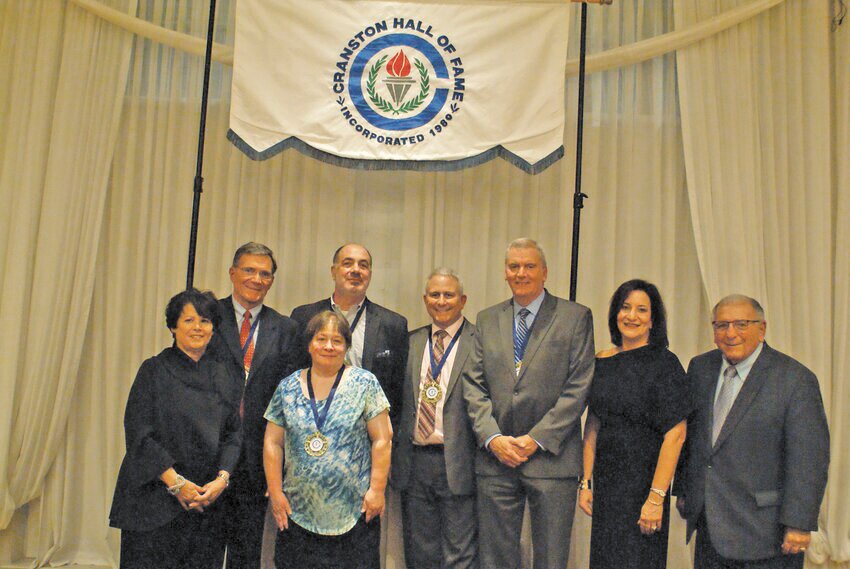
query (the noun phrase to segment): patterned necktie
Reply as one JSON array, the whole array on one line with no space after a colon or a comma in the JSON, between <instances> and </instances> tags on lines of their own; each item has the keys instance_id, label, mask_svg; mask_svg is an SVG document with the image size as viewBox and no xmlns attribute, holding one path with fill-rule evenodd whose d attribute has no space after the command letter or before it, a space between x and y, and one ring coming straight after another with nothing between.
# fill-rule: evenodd
<instances>
[{"instance_id":1,"label":"patterned necktie","mask_svg":"<svg viewBox=\"0 0 850 569\"><path fill-rule=\"evenodd\" d=\"M723 380L717 399L714 404L714 410L712 434L712 446L716 443L717 439L729 412L734 402L734 386L735 380L738 376L737 370L734 365L729 367L724 371Z\"/></svg>"},{"instance_id":2,"label":"patterned necktie","mask_svg":"<svg viewBox=\"0 0 850 569\"><path fill-rule=\"evenodd\" d=\"M433 380L439 382L439 378L433 378L430 366L429 364L424 380L420 385L420 393L419 418L417 428L417 433L421 441L425 440L435 431L436 413L436 402L428 402L423 395L425 385ZM445 351L444 340L449 334L444 330L439 330L434 333L433 350L433 357L435 361L439 363L441 361Z\"/></svg>"},{"instance_id":3,"label":"patterned necktie","mask_svg":"<svg viewBox=\"0 0 850 569\"><path fill-rule=\"evenodd\" d=\"M246 310L240 332L240 345L243 351L243 366L246 384L252 361L254 350L253 337L249 346L245 349L246 342L248 342L251 326L251 312ZM240 418L244 418L244 387L239 410Z\"/></svg>"},{"instance_id":4,"label":"patterned necktie","mask_svg":"<svg viewBox=\"0 0 850 569\"><path fill-rule=\"evenodd\" d=\"M249 336L251 327L251 312L246 310L240 332L240 346L242 349L244 354L243 361L243 366L246 376L250 370L254 352L254 342L252 337L251 342L246 351L245 346Z\"/></svg>"},{"instance_id":5,"label":"patterned necktie","mask_svg":"<svg viewBox=\"0 0 850 569\"><path fill-rule=\"evenodd\" d=\"M527 308L522 308L518 313L518 320L516 324L516 328L514 340L514 350L515 364L517 367L517 375L519 375L520 369L519 365L523 358L529 334L529 330L526 319L530 312Z\"/></svg>"}]
</instances>

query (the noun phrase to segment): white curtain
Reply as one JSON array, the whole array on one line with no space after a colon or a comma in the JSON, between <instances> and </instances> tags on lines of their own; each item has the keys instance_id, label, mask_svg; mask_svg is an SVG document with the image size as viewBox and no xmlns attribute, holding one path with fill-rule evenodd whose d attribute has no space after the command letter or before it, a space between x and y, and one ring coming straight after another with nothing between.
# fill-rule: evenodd
<instances>
[{"instance_id":1,"label":"white curtain","mask_svg":"<svg viewBox=\"0 0 850 569\"><path fill-rule=\"evenodd\" d=\"M43 564L115 565L118 533L106 527L111 495L123 451L122 409L138 364L171 342L162 317L166 299L184 287L203 61L196 56L104 26L77 6L49 0L14 0L0 6L0 84L0 161L0 195L9 206L0 212L0 245L3 257L0 333L10 360L0 377L0 494L15 515L0 535L0 566L20 558ZM546 249L550 267L549 290L564 297L568 295L575 140L576 81L568 80L566 158L537 177L528 176L500 160L468 170L449 173L360 172L324 165L290 150L266 162L250 162L226 141L231 68L213 65L195 284L228 295L227 269L234 249L246 240L264 241L276 251L280 268L267 302L283 312L331 293L330 256L347 239L365 243L374 254L375 270L369 297L408 316L411 328L427 322L421 299L424 278L434 265L451 265L462 274L469 297L467 316L508 296L501 269L505 243L522 234L538 238ZM588 76L582 189L591 196L583 209L578 300L594 309L597 346L607 347L606 303L617 284L638 275L659 284L670 314L671 348L684 360L711 347L708 308L721 285L705 282L717 272L704 261L711 244L697 231L704 210L694 205L694 160L690 156L682 62L672 53L645 62ZM820 333L822 353L804 332L827 304L847 316L848 259L838 244L847 242L848 229L830 220L826 229L810 227L850 209L846 190L850 174L844 164L833 183L826 179L826 210L808 210L804 219L766 195L752 212L760 232L787 234L801 225L826 238L826 266L788 264L784 255L763 261L791 282L830 282L824 299L808 288L791 298L771 289L746 288L768 301L769 337L818 370L833 422L846 419L847 382L846 329ZM608 7L590 6L590 53L599 53L677 29L680 6L672 1L625 0ZM115 1L111 5L159 26L202 38L206 31L206 2L166 0ZM847 491L831 483L825 509L833 560L847 561ZM587 566L589 520L577 514L570 569ZM691 566L682 523L673 515L669 568ZM793 127L829 139L829 121L806 126L791 109L773 117L775 131ZM232 0L219 0L215 42L232 46ZM847 78L836 79L832 98L843 111L844 138L831 143L847 152ZM794 23L801 44L829 45L828 29ZM63 76L61 70L70 65L97 67L97 83ZM845 29L834 35L835 65L850 62ZM769 21L763 34L787 23L773 19L798 2L790 0L756 19ZM846 454L834 453L832 481L850 472ZM768 100L776 90L758 82L748 96ZM396 540L390 546L388 567L403 567ZM578 16L573 12L570 57L577 56ZM830 165L830 140L810 141ZM18 471L27 474L21 490L8 490ZM814 263L823 256L811 244L805 262ZM749 287L747 277L730 278L730 284ZM829 85L816 95L830 104ZM779 40L758 36L771 49ZM773 179L758 181L766 194ZM780 138L770 148L787 148Z\"/></svg>"},{"instance_id":2,"label":"white curtain","mask_svg":"<svg viewBox=\"0 0 850 569\"><path fill-rule=\"evenodd\" d=\"M67 9L52 0L2 4L4 87L2 161L0 195L4 205L2 240L3 265L0 337L5 355L0 380L4 420L0 429L0 527L6 527L16 509L45 493L45 476L56 467L58 450L67 443L67 422L72 405L90 313L95 266L113 151L117 137L132 36L79 9ZM74 518L64 514L58 501L43 517L37 550L53 552L63 542L64 523ZM133 0L114 2L115 6L135 9ZM4 542L20 545L5 535Z\"/></svg>"},{"instance_id":3,"label":"white curtain","mask_svg":"<svg viewBox=\"0 0 850 569\"><path fill-rule=\"evenodd\" d=\"M835 355L846 351L846 283L837 278L834 263L846 265L848 248L840 246L833 223L840 222L841 193L832 178L833 165L842 163L839 140L847 134L839 129L835 141L829 136L833 125L830 29L830 5L819 0L788 1L759 17L677 52L683 136L689 198L703 283L712 304L728 293L739 292L762 299L768 322L767 342L807 364L818 376L832 425L834 460L842 461L844 432L839 428L847 418L848 406L835 400L837 380ZM843 472L833 466L830 493L822 510L821 525L824 531L814 536L808 563L848 562L846 529L850 512L847 500L836 500ZM739 0L674 0L675 25L684 27L745 3ZM836 89L835 105L846 107L848 93Z\"/></svg>"}]
</instances>

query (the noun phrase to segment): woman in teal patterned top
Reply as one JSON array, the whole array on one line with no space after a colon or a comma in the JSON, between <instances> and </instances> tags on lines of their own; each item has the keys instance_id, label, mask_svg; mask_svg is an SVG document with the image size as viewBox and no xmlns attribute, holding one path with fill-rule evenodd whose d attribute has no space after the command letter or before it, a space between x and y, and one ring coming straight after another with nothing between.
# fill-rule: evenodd
<instances>
[{"instance_id":1,"label":"woman in teal patterned top","mask_svg":"<svg viewBox=\"0 0 850 569\"><path fill-rule=\"evenodd\" d=\"M272 509L279 529L274 560L278 569L300 568L379 568L380 517L384 510L386 485L390 461L392 431L388 414L389 404L375 376L366 370L345 365L344 359L351 342L351 332L344 318L330 310L314 316L306 328L312 366L282 379L264 415L268 421L264 446L264 464ZM280 477L284 454L286 458L284 480Z\"/></svg>"}]
</instances>

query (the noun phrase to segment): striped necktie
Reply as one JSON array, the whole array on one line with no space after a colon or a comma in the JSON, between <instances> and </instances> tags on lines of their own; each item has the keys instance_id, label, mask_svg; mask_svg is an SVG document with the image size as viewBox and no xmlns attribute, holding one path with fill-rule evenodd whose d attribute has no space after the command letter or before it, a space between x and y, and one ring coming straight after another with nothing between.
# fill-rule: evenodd
<instances>
[{"instance_id":1,"label":"striped necktie","mask_svg":"<svg viewBox=\"0 0 850 569\"><path fill-rule=\"evenodd\" d=\"M433 380L439 382L439 377L433 379L431 369L429 364L424 380L420 386L419 418L417 428L418 434L421 441L426 439L435 431L436 417L436 403L427 401L423 396L423 392L425 385ZM444 340L448 334L445 330L439 330L434 333L433 352L434 361L440 362L445 352Z\"/></svg>"},{"instance_id":2,"label":"striped necktie","mask_svg":"<svg viewBox=\"0 0 850 569\"><path fill-rule=\"evenodd\" d=\"M517 367L517 376L520 369L519 365L523 358L527 343L528 340L529 330L526 319L530 312L527 308L522 308L518 313L518 321L517 319L514 341L514 353L515 363Z\"/></svg>"}]
</instances>

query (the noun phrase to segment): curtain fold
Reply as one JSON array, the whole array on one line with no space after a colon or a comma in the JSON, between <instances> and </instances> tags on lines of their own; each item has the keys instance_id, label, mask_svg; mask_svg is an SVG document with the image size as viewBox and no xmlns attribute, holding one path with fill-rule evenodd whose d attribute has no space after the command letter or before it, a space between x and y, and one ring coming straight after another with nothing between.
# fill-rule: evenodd
<instances>
[{"instance_id":1,"label":"curtain fold","mask_svg":"<svg viewBox=\"0 0 850 569\"><path fill-rule=\"evenodd\" d=\"M20 249L8 243L4 260L17 263L4 273L17 281L4 288L3 320L25 324L11 328L3 325L3 340L16 336L4 345L17 346L4 369L2 385L15 411L4 416L13 418L10 435L3 449L4 458L13 459L0 473L8 485L2 497L0 527L6 527L14 509L38 496L64 436L88 319L100 223L124 86L131 36L76 8L64 11L64 21L58 21L54 2L34 2L7 7L10 26L23 25L19 33L35 33L24 44L36 48L35 53L19 53L15 65L35 55L36 78L40 78L42 68L57 78L44 78L46 83L55 82L55 89L40 92L38 83L11 94L9 105L13 130L17 121L20 129L29 129L29 113L35 114L36 133L25 153L26 175L43 172L34 189L35 207L7 220L10 234L28 236ZM10 165L3 192L18 193L17 165ZM62 43L32 25L37 23L61 32ZM9 148L8 160L18 156L16 149ZM48 294L30 294L32 290L52 291Z\"/></svg>"}]
</instances>

